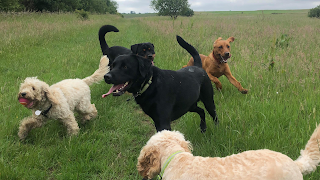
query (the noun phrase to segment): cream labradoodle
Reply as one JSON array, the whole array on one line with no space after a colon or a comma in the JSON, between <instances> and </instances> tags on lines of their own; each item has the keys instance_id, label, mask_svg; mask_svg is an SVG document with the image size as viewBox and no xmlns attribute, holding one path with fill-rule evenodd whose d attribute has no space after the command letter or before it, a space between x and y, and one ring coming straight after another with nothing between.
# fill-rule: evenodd
<instances>
[{"instance_id":1,"label":"cream labradoodle","mask_svg":"<svg viewBox=\"0 0 320 180\"><path fill-rule=\"evenodd\" d=\"M313 172L320 161L319 141L320 137L320 126L318 126L307 143L305 150L301 150L301 154L299 158L294 161L286 155L273 151L267 149L246 151L241 153L225 157L207 157L193 156L191 152L192 147L189 141L186 141L184 137L180 132L164 131L159 132L152 136L145 146L142 149L138 158L137 168L141 176L145 179L151 179L161 173L163 180L303 180L303 174L307 174Z\"/></svg>"},{"instance_id":2,"label":"cream labradoodle","mask_svg":"<svg viewBox=\"0 0 320 180\"><path fill-rule=\"evenodd\" d=\"M110 71L108 66L109 60L106 56L103 56L100 61L99 68L90 76L83 79L66 79L50 86L46 83L37 79L37 77L27 77L21 85L18 95L19 102L27 108L32 110L32 115L23 119L20 125L18 135L21 140L24 140L27 136L30 130L34 128L40 127L49 119L58 119L66 126L69 135L76 135L80 129L75 119L73 111L77 112L81 115L83 123L97 116L97 111L94 104L91 104L90 85L101 81L106 73Z\"/></svg>"}]
</instances>

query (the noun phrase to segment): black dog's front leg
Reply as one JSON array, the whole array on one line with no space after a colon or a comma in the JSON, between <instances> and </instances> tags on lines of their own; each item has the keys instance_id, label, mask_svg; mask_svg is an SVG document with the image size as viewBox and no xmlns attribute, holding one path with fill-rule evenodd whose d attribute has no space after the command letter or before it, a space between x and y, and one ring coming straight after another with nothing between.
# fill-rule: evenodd
<instances>
[{"instance_id":1,"label":"black dog's front leg","mask_svg":"<svg viewBox=\"0 0 320 180\"><path fill-rule=\"evenodd\" d=\"M158 117L154 117L153 120L154 121L157 132L159 132L163 130L167 130L171 131L171 124L170 126L171 121L169 117L165 116L164 117L164 113L162 116Z\"/></svg>"},{"instance_id":2,"label":"black dog's front leg","mask_svg":"<svg viewBox=\"0 0 320 180\"><path fill-rule=\"evenodd\" d=\"M157 132L159 132L163 130L167 130L171 131L170 121L168 124L168 122L164 122L162 123L155 123L155 125Z\"/></svg>"}]
</instances>

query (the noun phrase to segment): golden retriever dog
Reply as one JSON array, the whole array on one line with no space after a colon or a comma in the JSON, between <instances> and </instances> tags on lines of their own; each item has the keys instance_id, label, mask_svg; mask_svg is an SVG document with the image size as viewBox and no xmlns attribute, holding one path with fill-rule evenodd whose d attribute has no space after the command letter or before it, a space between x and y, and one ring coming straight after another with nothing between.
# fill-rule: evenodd
<instances>
[{"instance_id":1,"label":"golden retriever dog","mask_svg":"<svg viewBox=\"0 0 320 180\"><path fill-rule=\"evenodd\" d=\"M222 40L221 36L214 42L212 51L208 56L201 54L200 55L202 62L202 66L203 68L207 73L210 79L213 83L215 83L217 89L220 90L222 89L222 83L217 79L223 75L227 77L231 84L232 84L243 94L247 94L248 90L243 88L241 85L232 74L228 64L227 61L231 56L230 50L231 51L230 43L234 41L234 37L230 37L226 40ZM188 63L188 64L184 66L182 67L193 66L194 62L193 58L191 58Z\"/></svg>"},{"instance_id":2,"label":"golden retriever dog","mask_svg":"<svg viewBox=\"0 0 320 180\"><path fill-rule=\"evenodd\" d=\"M251 150L225 157L207 157L195 156L191 153L192 147L189 141L185 141L184 135L177 131L170 131L164 130L153 135L147 143L142 149L138 158L137 169L140 175L145 179L151 179L158 175L164 180L303 180L303 174L307 174L313 172L316 168L320 161L319 141L320 137L320 126L318 126L307 143L305 150L301 150L301 156L295 161L289 157L281 153L266 149L258 150Z\"/></svg>"},{"instance_id":3,"label":"golden retriever dog","mask_svg":"<svg viewBox=\"0 0 320 180\"><path fill-rule=\"evenodd\" d=\"M32 115L23 119L20 125L18 135L21 140L24 140L27 136L30 130L34 128L40 127L49 119L56 119L61 121L66 126L69 135L75 135L79 132L79 127L74 115L73 111L77 111L82 118L82 123L83 123L97 116L97 111L94 104L91 104L91 95L89 86L94 83L101 81L106 73L110 71L108 66L109 60L106 56L103 56L100 61L99 68L90 76L83 79L66 79L50 86L36 77L27 77L21 85L18 95L19 102L27 108L32 110Z\"/></svg>"}]
</instances>

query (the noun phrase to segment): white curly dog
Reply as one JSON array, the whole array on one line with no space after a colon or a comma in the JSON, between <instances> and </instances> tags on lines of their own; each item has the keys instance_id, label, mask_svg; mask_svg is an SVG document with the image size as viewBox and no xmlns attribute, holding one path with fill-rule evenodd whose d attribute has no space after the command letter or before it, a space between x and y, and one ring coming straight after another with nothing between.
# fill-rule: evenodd
<instances>
[{"instance_id":1,"label":"white curly dog","mask_svg":"<svg viewBox=\"0 0 320 180\"><path fill-rule=\"evenodd\" d=\"M266 149L260 150L251 150L225 157L207 157L193 156L191 152L192 148L189 141L186 141L183 135L179 132L174 132L165 130L154 134L142 149L138 158L137 170L144 179L151 179L158 175L158 178L165 180L303 180L303 174L307 174L313 172L320 161L319 141L320 137L320 126L318 126L307 143L305 150L301 150L301 154L299 158L294 161L284 154Z\"/></svg>"},{"instance_id":2,"label":"white curly dog","mask_svg":"<svg viewBox=\"0 0 320 180\"><path fill-rule=\"evenodd\" d=\"M109 70L109 65L108 67L109 59L105 56L103 56L100 61L99 68L90 76L83 79L66 79L50 86L46 83L37 79L37 77L27 77L21 85L18 95L19 102L27 108L32 110L32 115L23 119L20 125L18 135L21 140L24 140L27 136L30 130L34 128L40 127L49 119L55 119L59 120L67 127L68 135L76 135L79 131L79 127L74 115L74 111L78 112L81 117L82 115L82 123L83 123L97 116L97 111L94 104L91 104L91 98L89 86L102 80L104 76Z\"/></svg>"}]
</instances>

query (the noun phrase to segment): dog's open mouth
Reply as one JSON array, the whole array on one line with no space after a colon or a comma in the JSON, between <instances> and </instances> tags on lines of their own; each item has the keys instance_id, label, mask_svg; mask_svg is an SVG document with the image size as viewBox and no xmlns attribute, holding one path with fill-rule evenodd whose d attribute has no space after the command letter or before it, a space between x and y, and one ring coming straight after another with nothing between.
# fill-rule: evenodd
<instances>
[{"instance_id":1,"label":"dog's open mouth","mask_svg":"<svg viewBox=\"0 0 320 180\"><path fill-rule=\"evenodd\" d=\"M132 83L128 81L129 82L127 82L123 84L113 85L107 93L102 95L102 98L104 98L109 95L112 94L114 95L112 96L120 96L130 87Z\"/></svg>"},{"instance_id":2,"label":"dog's open mouth","mask_svg":"<svg viewBox=\"0 0 320 180\"><path fill-rule=\"evenodd\" d=\"M151 60L152 65L154 66L154 62L155 54L151 55L153 56L148 56L147 59Z\"/></svg>"},{"instance_id":3,"label":"dog's open mouth","mask_svg":"<svg viewBox=\"0 0 320 180\"><path fill-rule=\"evenodd\" d=\"M25 107L29 108L29 109L33 107L34 103L34 102L28 99L24 98L20 98L18 99L20 104L25 106Z\"/></svg>"},{"instance_id":4,"label":"dog's open mouth","mask_svg":"<svg viewBox=\"0 0 320 180\"><path fill-rule=\"evenodd\" d=\"M230 56L226 57L224 57L220 54L221 59L220 62L223 63L227 63L227 59L228 60Z\"/></svg>"}]
</instances>

